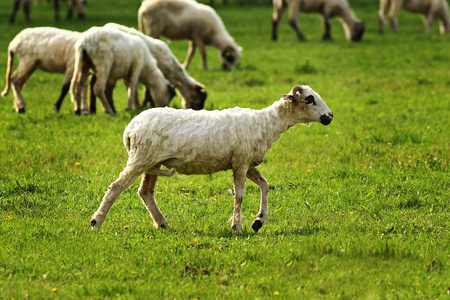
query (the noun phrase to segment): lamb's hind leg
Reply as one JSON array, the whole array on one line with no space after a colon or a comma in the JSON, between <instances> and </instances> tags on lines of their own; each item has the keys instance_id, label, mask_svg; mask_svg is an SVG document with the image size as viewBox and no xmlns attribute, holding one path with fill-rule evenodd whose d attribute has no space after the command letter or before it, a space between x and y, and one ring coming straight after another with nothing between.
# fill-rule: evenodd
<instances>
[{"instance_id":1,"label":"lamb's hind leg","mask_svg":"<svg viewBox=\"0 0 450 300\"><path fill-rule=\"evenodd\" d=\"M158 176L167 176L169 177L175 174L175 169L173 168L169 170L161 170L157 167L154 167L147 172L143 177L138 192L139 195L154 221L154 225L158 228L167 228L168 226L167 221L159 209L155 201L154 196L154 190Z\"/></svg>"},{"instance_id":2,"label":"lamb's hind leg","mask_svg":"<svg viewBox=\"0 0 450 300\"><path fill-rule=\"evenodd\" d=\"M262 227L264 222L268 216L268 196L269 186L267 181L260 173L256 168L251 168L247 173L247 177L253 182L259 186L261 193L261 197L260 208L257 217L254 221L252 225L252 229L256 232Z\"/></svg>"},{"instance_id":3,"label":"lamb's hind leg","mask_svg":"<svg viewBox=\"0 0 450 300\"><path fill-rule=\"evenodd\" d=\"M122 192L127 188L131 186L136 179L143 173L143 170L136 168L132 166L127 166L120 174L119 178L111 184L103 197L102 202L100 206L94 214L90 222L92 227L100 227L104 220L109 210L114 203Z\"/></svg>"}]
</instances>

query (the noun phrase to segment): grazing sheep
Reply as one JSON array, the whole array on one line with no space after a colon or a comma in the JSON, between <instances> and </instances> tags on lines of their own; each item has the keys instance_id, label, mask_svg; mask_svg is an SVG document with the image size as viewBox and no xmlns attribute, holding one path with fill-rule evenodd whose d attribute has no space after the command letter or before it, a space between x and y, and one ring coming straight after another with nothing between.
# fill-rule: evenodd
<instances>
[{"instance_id":1,"label":"grazing sheep","mask_svg":"<svg viewBox=\"0 0 450 300\"><path fill-rule=\"evenodd\" d=\"M449 6L446 0L380 0L380 8L378 14L379 34L383 33L383 27L385 23L385 16L389 13L389 20L394 33L398 33L397 17L400 9L415 13L422 13L424 17L425 29L426 33L430 33L433 19L438 18L440 25L440 34L450 33L450 17Z\"/></svg>"},{"instance_id":2,"label":"grazing sheep","mask_svg":"<svg viewBox=\"0 0 450 300\"><path fill-rule=\"evenodd\" d=\"M222 21L213 8L209 6L198 3L192 0L144 0L139 10L138 15L139 30L152 37L157 38L163 36L175 40L188 39L190 42L187 56L183 66L188 67L194 54L196 47L198 47L202 60L204 69L208 69L205 46L210 45L221 51L222 67L229 71L233 66L240 59L242 48L237 45L227 31Z\"/></svg>"},{"instance_id":3,"label":"grazing sheep","mask_svg":"<svg viewBox=\"0 0 450 300\"><path fill-rule=\"evenodd\" d=\"M195 79L188 75L183 66L178 61L171 51L167 44L160 40L149 37L132 28L113 23L109 23L104 26L114 28L141 37L151 54L156 60L158 67L170 83L178 89L181 95L181 102L183 108L203 109L207 94L204 86L196 81Z\"/></svg>"},{"instance_id":4,"label":"grazing sheep","mask_svg":"<svg viewBox=\"0 0 450 300\"><path fill-rule=\"evenodd\" d=\"M124 131L123 141L129 156L126 167L120 174L119 178L110 185L104 196L100 206L91 219L91 226L101 226L109 210L124 189L128 188L139 176L144 175L138 192L158 228L164 228L169 225L157 206L154 197L154 189L158 176L171 176L176 172L183 174L210 174L225 170L232 170L234 179L234 210L232 220L232 228L240 232L242 228L241 223L241 205L247 177L260 187L261 195L260 210L252 226L253 230L258 231L262 226L268 215L268 184L256 168L263 160L265 154L276 140L280 138L283 132L298 123L320 122L327 126L333 119L333 114L319 95L307 86L295 86L291 91L269 107L261 110L244 109L239 107L218 111L208 111L178 110L171 108L157 108L144 111L133 119ZM165 166L169 170L161 170L160 166Z\"/></svg>"},{"instance_id":5,"label":"grazing sheep","mask_svg":"<svg viewBox=\"0 0 450 300\"><path fill-rule=\"evenodd\" d=\"M71 98L75 105L75 111L81 114L80 103L80 94L84 89L86 79L91 69L95 74L96 78L94 89L96 94L100 99L106 112L113 115L115 112L111 106L105 94L105 89L108 81L113 80L124 79L128 87L128 109L134 109L135 99L137 99L137 84L141 83L151 90L155 103L159 106L167 106L175 94L173 87L167 82L162 73L158 68L155 60L151 55L147 47L140 37L111 28L99 27L92 27L81 35L75 45L75 54L74 75L71 84Z\"/></svg>"},{"instance_id":6,"label":"grazing sheep","mask_svg":"<svg viewBox=\"0 0 450 300\"><path fill-rule=\"evenodd\" d=\"M16 15L19 9L22 8L24 12L26 21L29 22L30 20L31 6L32 0L14 0L12 10L9 18L9 22L14 23ZM69 20L75 11L79 18L84 18L85 12L86 1L82 0L68 0L69 3L67 17ZM59 14L60 0L51 0L54 8L54 19L59 21Z\"/></svg>"},{"instance_id":7,"label":"grazing sheep","mask_svg":"<svg viewBox=\"0 0 450 300\"><path fill-rule=\"evenodd\" d=\"M347 39L354 41L361 41L365 30L364 22L358 19L357 19L346 0L273 0L272 36L272 40L277 40L278 36L277 32L279 23L286 8L289 8L289 23L296 33L300 41L305 39L303 34L300 30L298 24L297 16L299 12L310 13L318 13L322 15L324 29L322 39L325 40L331 40L330 23L330 19L334 17L338 17L342 23Z\"/></svg>"},{"instance_id":8,"label":"grazing sheep","mask_svg":"<svg viewBox=\"0 0 450 300\"><path fill-rule=\"evenodd\" d=\"M4 98L9 92L11 84L14 95L14 105L17 112L21 113L25 113L25 101L21 92L23 87L35 70L40 69L46 72L57 73L65 73L63 84L60 95L54 108L58 112L63 99L69 90L73 72L74 58L74 44L82 33L49 27L37 27L25 29L18 34L10 43L8 49L8 62L6 74L6 86L2 94ZM19 58L19 64L17 70L11 75L15 55Z\"/></svg>"}]
</instances>

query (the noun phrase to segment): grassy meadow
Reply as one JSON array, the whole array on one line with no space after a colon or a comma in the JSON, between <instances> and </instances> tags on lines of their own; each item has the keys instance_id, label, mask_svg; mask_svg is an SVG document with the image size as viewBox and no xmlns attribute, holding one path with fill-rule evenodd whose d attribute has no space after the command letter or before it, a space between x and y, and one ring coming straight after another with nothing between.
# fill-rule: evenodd
<instances>
[{"instance_id":1,"label":"grassy meadow","mask_svg":"<svg viewBox=\"0 0 450 300\"><path fill-rule=\"evenodd\" d=\"M283 17L277 43L270 40L272 8L268 5L257 6L249 0L242 8L232 1L227 6L216 0L215 7L235 41L244 48L241 62L230 72L221 71L218 50L208 47L209 71L203 71L198 52L187 72L206 86L209 96L204 109L222 109L237 106L259 109L270 105L297 84L311 85L333 111L335 119L328 127L317 123L309 127L298 125L286 132L267 154L259 169L271 186L269 197L269 217L257 235L250 227L259 207L259 189L248 180L243 205L243 234L236 234L228 221L233 208L231 171L205 176L185 176L177 174L171 178L160 178L156 187L156 201L171 226L168 230L157 230L136 193L139 181L120 195L100 230L90 230L89 221L106 189L125 166L127 155L122 143L122 131L137 111L126 111L126 89L118 83L115 92L117 116L100 113L77 117L68 96L59 114L51 112L64 78L61 74L35 72L23 90L27 113L19 115L14 111L12 92L0 102L0 298L7 299L326 299L448 299L450 284L449 132L450 90L450 35L441 36L435 21L432 34L425 34L420 15L401 12L398 19L400 32L397 36L386 26L384 36L377 33L377 1L350 0L356 15L365 21L367 31L361 43L346 41L340 22L332 21L333 42L322 42L322 23L317 15L299 15L300 25L308 41L299 42L287 22L287 14ZM50 26L81 31L110 21L136 27L140 0L89 1L86 19L54 21L52 10L47 2L33 6L31 23L26 24L21 11L14 25L7 24L11 1L0 2L0 89L4 87L8 42L27 26ZM179 61L184 61L188 43L184 41L167 41ZM180 98L176 96L170 106L181 107Z\"/></svg>"}]
</instances>

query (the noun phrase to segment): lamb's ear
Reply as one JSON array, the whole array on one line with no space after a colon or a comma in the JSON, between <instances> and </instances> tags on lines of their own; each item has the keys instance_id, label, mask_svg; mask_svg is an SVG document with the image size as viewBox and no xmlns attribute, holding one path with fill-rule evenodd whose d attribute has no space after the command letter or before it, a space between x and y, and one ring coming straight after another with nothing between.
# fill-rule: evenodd
<instances>
[{"instance_id":1,"label":"lamb's ear","mask_svg":"<svg viewBox=\"0 0 450 300\"><path fill-rule=\"evenodd\" d=\"M284 100L287 100L295 102L300 101L302 101L303 94L302 96L303 88L299 85L295 86L294 86L292 90L292 95L290 94L285 94L283 97Z\"/></svg>"},{"instance_id":2,"label":"lamb's ear","mask_svg":"<svg viewBox=\"0 0 450 300\"><path fill-rule=\"evenodd\" d=\"M299 85L293 87L292 92L293 95L297 102L298 101L302 101L304 97L302 94L303 92L303 88Z\"/></svg>"}]
</instances>

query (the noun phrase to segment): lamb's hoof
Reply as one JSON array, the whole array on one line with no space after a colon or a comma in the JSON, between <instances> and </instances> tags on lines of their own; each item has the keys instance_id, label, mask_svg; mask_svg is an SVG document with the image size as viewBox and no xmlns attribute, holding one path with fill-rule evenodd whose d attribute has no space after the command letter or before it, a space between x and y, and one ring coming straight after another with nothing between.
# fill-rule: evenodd
<instances>
[{"instance_id":1,"label":"lamb's hoof","mask_svg":"<svg viewBox=\"0 0 450 300\"><path fill-rule=\"evenodd\" d=\"M90 224L93 229L96 225L97 223L97 221L95 219L91 219Z\"/></svg>"},{"instance_id":2,"label":"lamb's hoof","mask_svg":"<svg viewBox=\"0 0 450 300\"><path fill-rule=\"evenodd\" d=\"M56 106L55 107L54 105L53 110L55 113L59 113L60 108Z\"/></svg>"},{"instance_id":3,"label":"lamb's hoof","mask_svg":"<svg viewBox=\"0 0 450 300\"><path fill-rule=\"evenodd\" d=\"M163 229L167 229L167 225L166 224L162 224L158 226L160 227L159 228Z\"/></svg>"},{"instance_id":4,"label":"lamb's hoof","mask_svg":"<svg viewBox=\"0 0 450 300\"><path fill-rule=\"evenodd\" d=\"M80 116L81 114L81 110L76 110L74 111L77 116Z\"/></svg>"},{"instance_id":5,"label":"lamb's hoof","mask_svg":"<svg viewBox=\"0 0 450 300\"><path fill-rule=\"evenodd\" d=\"M256 232L258 232L261 227L263 226L263 222L262 221L257 219L257 220L254 221L252 225L252 229Z\"/></svg>"},{"instance_id":6,"label":"lamb's hoof","mask_svg":"<svg viewBox=\"0 0 450 300\"><path fill-rule=\"evenodd\" d=\"M19 108L18 111L19 114L24 114L25 112L25 108L23 107L24 108Z\"/></svg>"},{"instance_id":7,"label":"lamb's hoof","mask_svg":"<svg viewBox=\"0 0 450 300\"><path fill-rule=\"evenodd\" d=\"M237 231L235 232L241 233L242 231L242 227L240 225L234 224L232 226L232 230Z\"/></svg>"}]
</instances>

